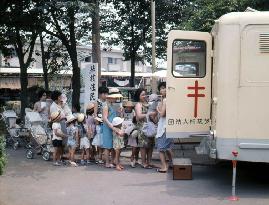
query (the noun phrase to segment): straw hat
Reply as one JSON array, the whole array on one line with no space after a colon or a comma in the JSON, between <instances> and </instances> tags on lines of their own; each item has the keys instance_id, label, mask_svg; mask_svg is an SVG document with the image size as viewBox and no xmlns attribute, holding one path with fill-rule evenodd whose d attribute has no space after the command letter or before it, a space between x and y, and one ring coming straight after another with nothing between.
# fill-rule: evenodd
<instances>
[{"instance_id":1,"label":"straw hat","mask_svg":"<svg viewBox=\"0 0 269 205\"><path fill-rule=\"evenodd\" d=\"M123 103L123 107L134 107L134 105L132 101L124 101Z\"/></svg>"},{"instance_id":2,"label":"straw hat","mask_svg":"<svg viewBox=\"0 0 269 205\"><path fill-rule=\"evenodd\" d=\"M79 113L78 115L77 113L77 121L79 122L83 122L85 118L85 115L83 113Z\"/></svg>"},{"instance_id":3,"label":"straw hat","mask_svg":"<svg viewBox=\"0 0 269 205\"><path fill-rule=\"evenodd\" d=\"M125 118L116 117L114 119L113 117L112 124L113 126L117 126L123 123L124 119Z\"/></svg>"},{"instance_id":4,"label":"straw hat","mask_svg":"<svg viewBox=\"0 0 269 205\"><path fill-rule=\"evenodd\" d=\"M77 117L75 117L71 114L67 116L67 120L66 123L69 123L77 119L75 118Z\"/></svg>"},{"instance_id":5,"label":"straw hat","mask_svg":"<svg viewBox=\"0 0 269 205\"><path fill-rule=\"evenodd\" d=\"M123 97L118 88L110 88L108 96L108 98L123 98Z\"/></svg>"},{"instance_id":6,"label":"straw hat","mask_svg":"<svg viewBox=\"0 0 269 205\"><path fill-rule=\"evenodd\" d=\"M57 111L59 112L53 112L51 115L51 121L55 121L57 119L61 116L61 111Z\"/></svg>"},{"instance_id":7,"label":"straw hat","mask_svg":"<svg viewBox=\"0 0 269 205\"><path fill-rule=\"evenodd\" d=\"M95 105L93 104L95 103L89 103L86 108L86 110L88 110L93 109Z\"/></svg>"}]
</instances>

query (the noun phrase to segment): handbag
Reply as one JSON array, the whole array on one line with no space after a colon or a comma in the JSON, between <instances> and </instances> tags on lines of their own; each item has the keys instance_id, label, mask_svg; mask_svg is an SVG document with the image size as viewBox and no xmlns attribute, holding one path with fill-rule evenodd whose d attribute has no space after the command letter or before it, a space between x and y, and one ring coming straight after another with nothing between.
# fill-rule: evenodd
<instances>
[{"instance_id":1,"label":"handbag","mask_svg":"<svg viewBox=\"0 0 269 205\"><path fill-rule=\"evenodd\" d=\"M142 129L143 134L147 137L154 137L157 133L157 125L155 125L150 119L149 121L149 117L147 114L146 121L143 126Z\"/></svg>"}]
</instances>

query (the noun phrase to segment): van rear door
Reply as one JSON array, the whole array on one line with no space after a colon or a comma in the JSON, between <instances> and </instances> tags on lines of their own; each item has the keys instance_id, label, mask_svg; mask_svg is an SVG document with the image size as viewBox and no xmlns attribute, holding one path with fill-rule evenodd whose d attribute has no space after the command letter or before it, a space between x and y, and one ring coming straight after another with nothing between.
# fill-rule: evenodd
<instances>
[{"instance_id":1,"label":"van rear door","mask_svg":"<svg viewBox=\"0 0 269 205\"><path fill-rule=\"evenodd\" d=\"M212 38L210 34L205 32L181 31L171 31L168 36L167 67L167 110L166 115L167 125L166 130L168 138L185 138L197 134L208 134L211 123L210 117L211 107L211 67L212 45Z\"/></svg>"}]
</instances>

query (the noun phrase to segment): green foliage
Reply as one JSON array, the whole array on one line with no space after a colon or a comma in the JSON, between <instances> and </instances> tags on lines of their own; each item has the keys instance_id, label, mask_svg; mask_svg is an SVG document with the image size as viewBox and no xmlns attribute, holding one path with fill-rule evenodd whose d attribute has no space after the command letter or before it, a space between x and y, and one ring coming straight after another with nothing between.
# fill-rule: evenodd
<instances>
[{"instance_id":1,"label":"green foliage","mask_svg":"<svg viewBox=\"0 0 269 205\"><path fill-rule=\"evenodd\" d=\"M214 21L223 15L232 12L240 12L245 11L247 7L250 7L257 10L269 10L269 2L266 0L194 0L189 2L184 12L184 21L179 25L180 29L189 30L205 31L210 32L214 23Z\"/></svg>"},{"instance_id":2,"label":"green foliage","mask_svg":"<svg viewBox=\"0 0 269 205\"><path fill-rule=\"evenodd\" d=\"M2 175L4 170L4 168L7 162L7 159L5 149L5 140L3 135L0 135L0 175Z\"/></svg>"},{"instance_id":3,"label":"green foliage","mask_svg":"<svg viewBox=\"0 0 269 205\"><path fill-rule=\"evenodd\" d=\"M125 60L130 60L134 55L136 61L141 61L146 60L150 61L151 57L151 43L152 39L151 22L151 2L148 0L139 1L141 0L132 1L134 0L122 0L112 1L114 0L105 2L112 2L109 8L102 13L102 30L111 34L106 40L108 45L118 45L123 47ZM156 14L156 45L157 57L164 57L166 53L166 47L167 35L169 31L177 26L182 20L182 12L188 0L176 0L172 1L156 0L155 6Z\"/></svg>"}]
</instances>

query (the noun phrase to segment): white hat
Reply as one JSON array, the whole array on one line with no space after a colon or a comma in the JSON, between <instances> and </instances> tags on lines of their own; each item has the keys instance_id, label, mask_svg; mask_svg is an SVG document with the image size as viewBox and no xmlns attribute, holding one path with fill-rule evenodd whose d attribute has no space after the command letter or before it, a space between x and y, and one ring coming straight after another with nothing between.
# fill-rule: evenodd
<instances>
[{"instance_id":1,"label":"white hat","mask_svg":"<svg viewBox=\"0 0 269 205\"><path fill-rule=\"evenodd\" d=\"M113 126L117 126L123 123L124 119L125 118L116 117L114 119L113 117L112 124Z\"/></svg>"},{"instance_id":2,"label":"white hat","mask_svg":"<svg viewBox=\"0 0 269 205\"><path fill-rule=\"evenodd\" d=\"M77 117L75 117L71 114L67 116L67 120L66 123L69 123L77 119L75 118Z\"/></svg>"},{"instance_id":3,"label":"white hat","mask_svg":"<svg viewBox=\"0 0 269 205\"><path fill-rule=\"evenodd\" d=\"M83 113L79 113L78 115L77 113L77 121L79 122L83 122L85 118L85 115Z\"/></svg>"},{"instance_id":4,"label":"white hat","mask_svg":"<svg viewBox=\"0 0 269 205\"><path fill-rule=\"evenodd\" d=\"M54 121L60 117L61 115L61 111L56 111L58 112L53 112L50 117L52 121Z\"/></svg>"},{"instance_id":5,"label":"white hat","mask_svg":"<svg viewBox=\"0 0 269 205\"><path fill-rule=\"evenodd\" d=\"M110 98L123 98L123 97L118 88L110 88L109 93L107 97Z\"/></svg>"}]
</instances>

